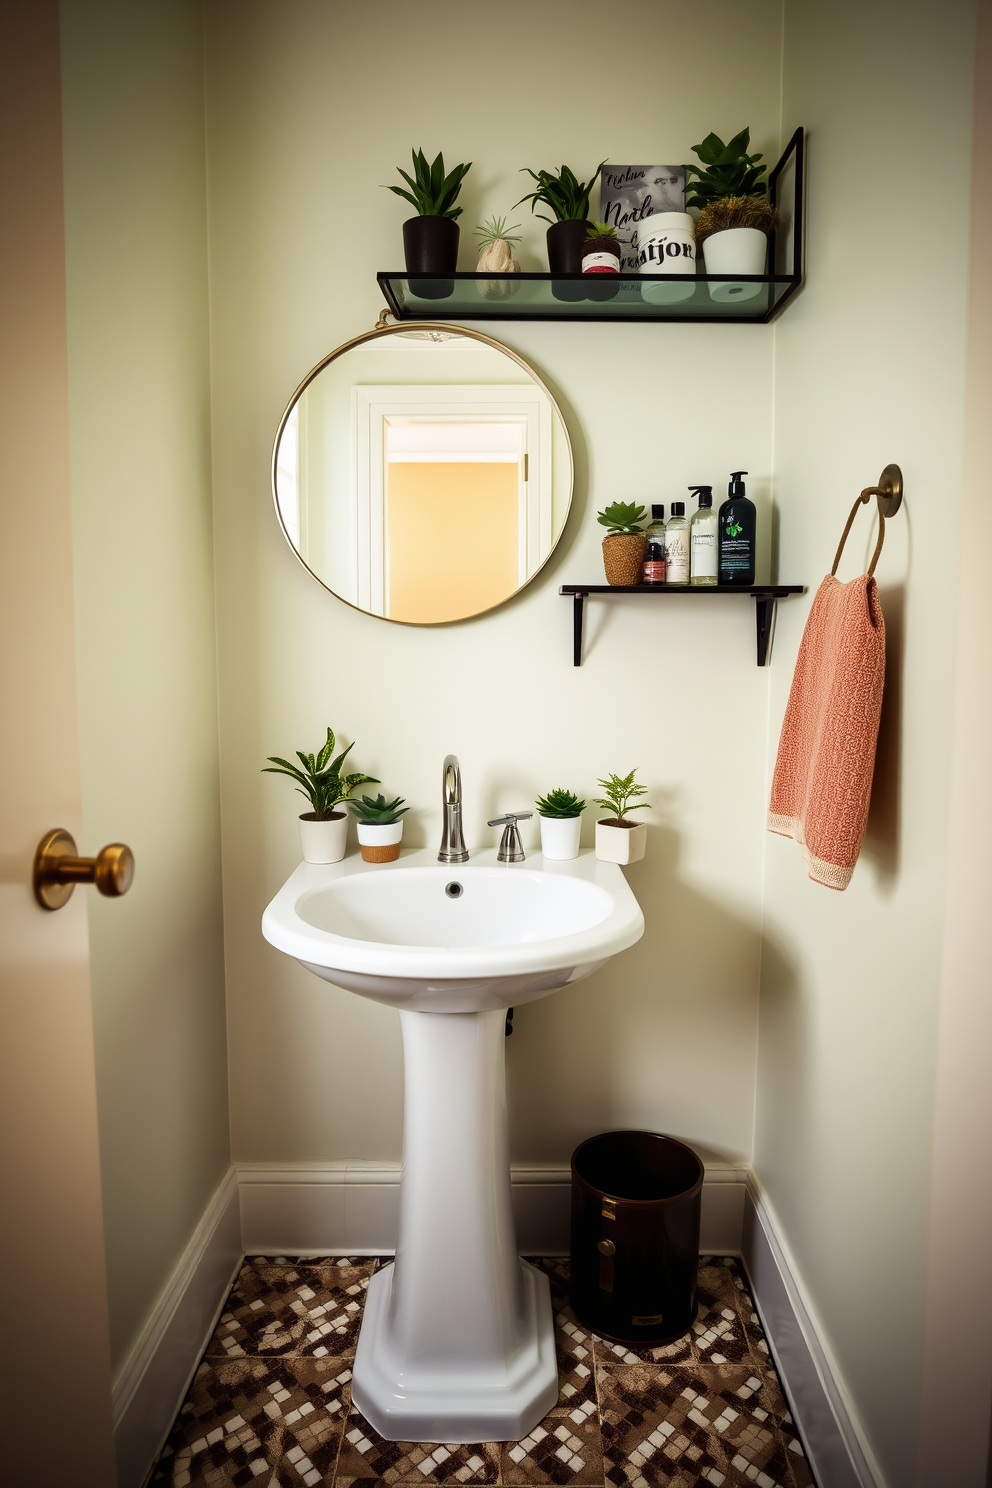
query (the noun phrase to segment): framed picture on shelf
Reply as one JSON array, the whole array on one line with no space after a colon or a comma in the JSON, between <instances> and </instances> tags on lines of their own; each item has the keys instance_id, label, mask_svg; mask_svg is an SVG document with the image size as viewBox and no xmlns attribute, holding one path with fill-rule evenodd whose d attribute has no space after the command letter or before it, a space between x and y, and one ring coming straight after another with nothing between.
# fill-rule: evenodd
<instances>
[{"instance_id":1,"label":"framed picture on shelf","mask_svg":"<svg viewBox=\"0 0 992 1488\"><path fill-rule=\"evenodd\" d=\"M639 222L659 212L685 212L685 174L683 166L667 165L616 165L608 163L603 166L600 179L600 219L615 228L621 247L620 273L637 273L636 255L632 243L633 232Z\"/></svg>"}]
</instances>

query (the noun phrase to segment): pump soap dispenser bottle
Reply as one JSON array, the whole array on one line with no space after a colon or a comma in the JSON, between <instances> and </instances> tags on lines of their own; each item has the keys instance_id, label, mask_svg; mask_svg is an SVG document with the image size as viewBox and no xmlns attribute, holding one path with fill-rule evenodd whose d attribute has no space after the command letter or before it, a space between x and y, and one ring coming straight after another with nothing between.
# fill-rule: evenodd
<instances>
[{"instance_id":1,"label":"pump soap dispenser bottle","mask_svg":"<svg viewBox=\"0 0 992 1488\"><path fill-rule=\"evenodd\" d=\"M718 569L718 523L717 516L712 507L712 486L690 486L689 490L698 495L698 508L691 521L690 538L691 586L716 586Z\"/></svg>"},{"instance_id":2,"label":"pump soap dispenser bottle","mask_svg":"<svg viewBox=\"0 0 992 1488\"><path fill-rule=\"evenodd\" d=\"M749 588L755 583L755 557L756 511L754 504L746 497L743 477L748 471L732 472L728 490L728 498L719 509L719 583Z\"/></svg>"}]
</instances>

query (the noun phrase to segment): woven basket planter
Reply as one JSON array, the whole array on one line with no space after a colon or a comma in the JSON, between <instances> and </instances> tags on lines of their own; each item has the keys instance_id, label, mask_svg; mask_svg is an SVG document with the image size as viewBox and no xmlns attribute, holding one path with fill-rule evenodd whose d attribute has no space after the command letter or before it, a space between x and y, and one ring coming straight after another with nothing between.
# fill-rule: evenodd
<instances>
[{"instance_id":1,"label":"woven basket planter","mask_svg":"<svg viewBox=\"0 0 992 1488\"><path fill-rule=\"evenodd\" d=\"M609 585L619 587L629 587L640 583L644 555L646 550L646 537L642 534L614 534L603 539L603 556L605 575Z\"/></svg>"}]
</instances>

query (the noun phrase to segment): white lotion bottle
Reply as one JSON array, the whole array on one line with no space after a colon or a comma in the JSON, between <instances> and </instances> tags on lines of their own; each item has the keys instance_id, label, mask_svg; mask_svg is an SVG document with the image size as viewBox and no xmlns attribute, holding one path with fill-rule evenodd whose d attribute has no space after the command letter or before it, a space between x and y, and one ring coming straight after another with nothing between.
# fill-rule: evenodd
<instances>
[{"instance_id":1,"label":"white lotion bottle","mask_svg":"<svg viewBox=\"0 0 992 1488\"><path fill-rule=\"evenodd\" d=\"M666 565L666 584L688 584L690 575L690 552L689 548L690 528L689 520L685 516L685 502L673 502L671 506L671 515L665 529Z\"/></svg>"},{"instance_id":2,"label":"white lotion bottle","mask_svg":"<svg viewBox=\"0 0 992 1488\"><path fill-rule=\"evenodd\" d=\"M691 576L690 581L693 586L716 586L718 581L718 566L719 550L718 535L719 529L718 514L713 508L712 486L694 486L688 488L698 496L698 508L692 518L690 532L690 554Z\"/></svg>"}]
</instances>

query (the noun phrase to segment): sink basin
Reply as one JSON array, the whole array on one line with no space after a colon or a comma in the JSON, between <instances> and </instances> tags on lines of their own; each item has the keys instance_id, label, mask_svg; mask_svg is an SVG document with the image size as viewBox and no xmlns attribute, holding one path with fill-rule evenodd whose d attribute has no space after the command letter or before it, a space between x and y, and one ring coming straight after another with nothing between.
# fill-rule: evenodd
<instances>
[{"instance_id":1,"label":"sink basin","mask_svg":"<svg viewBox=\"0 0 992 1488\"><path fill-rule=\"evenodd\" d=\"M517 1254L511 1207L504 1073L505 1008L545 996L588 975L643 934L643 916L619 868L588 853L568 862L545 862L538 854L521 864L497 864L495 850L474 855L467 865L441 866L432 850L407 852L392 864L366 864L356 855L334 865L300 865L263 913L265 939L327 981L399 1009L404 1049L404 1144L399 1235L395 1263L378 1271L370 1282L353 1372L353 1401L385 1439L452 1443L522 1439L559 1400L549 1279Z\"/></svg>"},{"instance_id":2,"label":"sink basin","mask_svg":"<svg viewBox=\"0 0 992 1488\"><path fill-rule=\"evenodd\" d=\"M275 947L296 958L319 976L375 1000L411 1010L465 1012L524 1004L593 972L612 955L634 943L643 933L643 916L619 868L588 853L568 862L546 862L538 855L521 864L497 864L495 850L473 856L470 863L453 867L438 864L432 850L406 853L394 864L366 864L357 856L332 865L301 864L263 914L263 934Z\"/></svg>"}]
</instances>

